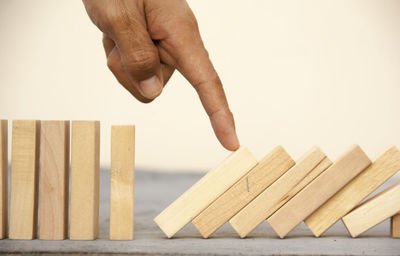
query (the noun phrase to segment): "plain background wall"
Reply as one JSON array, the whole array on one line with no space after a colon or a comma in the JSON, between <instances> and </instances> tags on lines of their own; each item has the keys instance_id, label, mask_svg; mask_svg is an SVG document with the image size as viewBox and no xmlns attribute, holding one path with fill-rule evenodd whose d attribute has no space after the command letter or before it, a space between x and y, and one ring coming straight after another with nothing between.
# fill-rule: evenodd
<instances>
[{"instance_id":1,"label":"plain background wall","mask_svg":"<svg viewBox=\"0 0 400 256\"><path fill-rule=\"evenodd\" d=\"M333 160L351 144L359 143L370 157L374 158L390 144L400 145L400 1L347 1L278 1L256 0L247 1L219 0L193 0L188 1L197 17L202 35L214 64L222 79L231 108L235 116L239 138L260 159L276 145L282 144L295 159L317 143ZM110 124L136 124L136 160L138 168L177 171L205 171L214 166L229 154L216 139L195 91L180 74L175 73L160 98L147 105L138 102L118 84L107 67L101 43L101 34L88 18L81 1L47 0L0 1L0 119L101 119L101 160L103 165L109 164L110 152Z\"/></svg>"}]
</instances>

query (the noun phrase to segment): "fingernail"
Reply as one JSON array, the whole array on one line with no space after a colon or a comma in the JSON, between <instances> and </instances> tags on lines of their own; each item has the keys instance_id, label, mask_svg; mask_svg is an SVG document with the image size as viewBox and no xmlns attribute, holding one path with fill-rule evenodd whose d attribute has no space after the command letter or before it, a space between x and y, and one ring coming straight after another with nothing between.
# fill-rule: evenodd
<instances>
[{"instance_id":1,"label":"fingernail","mask_svg":"<svg viewBox=\"0 0 400 256\"><path fill-rule=\"evenodd\" d=\"M150 99L154 99L156 97L161 94L163 87L160 80L159 80L157 76L153 76L145 80L139 82L139 89L143 96Z\"/></svg>"}]
</instances>

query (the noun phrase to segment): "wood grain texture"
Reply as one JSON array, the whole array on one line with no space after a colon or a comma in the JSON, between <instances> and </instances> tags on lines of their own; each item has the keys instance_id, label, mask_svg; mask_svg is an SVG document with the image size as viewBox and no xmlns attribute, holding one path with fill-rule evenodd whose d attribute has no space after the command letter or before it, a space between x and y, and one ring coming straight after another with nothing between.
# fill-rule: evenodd
<instances>
[{"instance_id":1,"label":"wood grain texture","mask_svg":"<svg viewBox=\"0 0 400 256\"><path fill-rule=\"evenodd\" d=\"M39 233L39 238L43 240L61 240L66 239L68 230L68 207L69 185L69 154L70 132L70 125L69 121L41 121L40 156L40 190L39 201L40 209L39 222L40 226Z\"/></svg>"},{"instance_id":2,"label":"wood grain texture","mask_svg":"<svg viewBox=\"0 0 400 256\"><path fill-rule=\"evenodd\" d=\"M293 167L284 174L276 181L234 216L229 222L242 239L247 236L251 231L264 221L284 203L290 198L293 197L296 191L292 192L293 189L298 190L302 188L297 185L302 184L303 187L307 184L302 183L302 180L316 168L320 171L319 165L326 157L324 153L318 147L314 147L301 158L294 167ZM328 167L323 163L325 167L321 169ZM329 159L327 164L330 164Z\"/></svg>"},{"instance_id":3,"label":"wood grain texture","mask_svg":"<svg viewBox=\"0 0 400 256\"><path fill-rule=\"evenodd\" d=\"M8 225L8 120L0 120L0 239L3 239L7 237Z\"/></svg>"},{"instance_id":4,"label":"wood grain texture","mask_svg":"<svg viewBox=\"0 0 400 256\"><path fill-rule=\"evenodd\" d=\"M396 214L397 215L392 216L391 221L391 234L392 238L400 238L400 213Z\"/></svg>"},{"instance_id":5,"label":"wood grain texture","mask_svg":"<svg viewBox=\"0 0 400 256\"><path fill-rule=\"evenodd\" d=\"M306 225L309 227L316 237L318 237L341 218L355 207L370 194L391 177L400 169L400 152L396 147L392 146L380 156L365 170L358 175L343 188L319 208L305 220Z\"/></svg>"},{"instance_id":6,"label":"wood grain texture","mask_svg":"<svg viewBox=\"0 0 400 256\"><path fill-rule=\"evenodd\" d=\"M154 220L166 235L169 239L170 238L207 207L224 192L235 183L244 175L257 164L257 161L247 148L241 147L227 158L217 167L209 172L201 179L156 217Z\"/></svg>"},{"instance_id":7,"label":"wood grain texture","mask_svg":"<svg viewBox=\"0 0 400 256\"><path fill-rule=\"evenodd\" d=\"M191 221L204 238L207 238L225 223L276 180L296 163L294 161L282 146L277 146L274 150L265 156L258 164L210 205Z\"/></svg>"},{"instance_id":8,"label":"wood grain texture","mask_svg":"<svg viewBox=\"0 0 400 256\"><path fill-rule=\"evenodd\" d=\"M135 163L134 159L135 153L135 126L112 126L111 131L111 150L110 201L110 240L130 240L134 239L134 167Z\"/></svg>"},{"instance_id":9,"label":"wood grain texture","mask_svg":"<svg viewBox=\"0 0 400 256\"><path fill-rule=\"evenodd\" d=\"M98 234L99 197L99 177L100 125L99 121L72 121L71 138L71 178L70 213L70 240L92 240L97 238Z\"/></svg>"},{"instance_id":10,"label":"wood grain texture","mask_svg":"<svg viewBox=\"0 0 400 256\"><path fill-rule=\"evenodd\" d=\"M356 237L388 218L394 215L400 211L400 181L398 183L392 186L360 205L342 218L342 220L352 237Z\"/></svg>"},{"instance_id":11,"label":"wood grain texture","mask_svg":"<svg viewBox=\"0 0 400 256\"><path fill-rule=\"evenodd\" d=\"M341 156L335 163L322 173L309 184L288 202L272 215L267 221L281 238L285 237L288 233L331 197L359 173L371 164L370 160L358 145L354 145Z\"/></svg>"},{"instance_id":12,"label":"wood grain texture","mask_svg":"<svg viewBox=\"0 0 400 256\"><path fill-rule=\"evenodd\" d=\"M17 120L12 122L12 149L11 172L11 185L10 208L9 239L32 239L36 237L37 228L38 200L38 181L39 157L40 121L28 120Z\"/></svg>"}]
</instances>

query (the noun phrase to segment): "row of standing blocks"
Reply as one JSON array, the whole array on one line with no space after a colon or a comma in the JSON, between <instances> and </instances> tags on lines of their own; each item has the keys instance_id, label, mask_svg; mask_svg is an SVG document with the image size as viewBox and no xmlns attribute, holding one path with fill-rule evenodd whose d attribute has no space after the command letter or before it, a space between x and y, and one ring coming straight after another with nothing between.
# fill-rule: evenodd
<instances>
[{"instance_id":1,"label":"row of standing blocks","mask_svg":"<svg viewBox=\"0 0 400 256\"><path fill-rule=\"evenodd\" d=\"M39 232L39 239L48 240L62 240L68 237L73 240L92 240L98 237L99 206L100 134L100 121L72 121L71 126L69 121L52 121L16 120L12 122L10 205L8 210L8 120L0 120L0 239L8 237L12 239L34 239ZM110 211L110 239L117 240L132 240L134 235L134 158L135 128L132 124L124 126L112 126L111 133L111 168ZM72 187L69 192L69 179ZM37 233L38 221L40 226Z\"/></svg>"},{"instance_id":2,"label":"row of standing blocks","mask_svg":"<svg viewBox=\"0 0 400 256\"><path fill-rule=\"evenodd\" d=\"M191 221L204 238L207 238L228 221L241 238L245 237L261 223L266 220L282 239L299 224L304 221L316 237L320 236L341 218L352 237L355 237L392 216L391 229L392 237L400 238L400 181L392 186L368 200L363 202L374 191L400 170L400 152L394 145L378 157L373 163L358 145L354 145L332 163L320 148L314 147L296 162L290 156L280 145L258 162L245 146L240 148L207 174L158 215L154 220L169 239Z\"/></svg>"}]
</instances>

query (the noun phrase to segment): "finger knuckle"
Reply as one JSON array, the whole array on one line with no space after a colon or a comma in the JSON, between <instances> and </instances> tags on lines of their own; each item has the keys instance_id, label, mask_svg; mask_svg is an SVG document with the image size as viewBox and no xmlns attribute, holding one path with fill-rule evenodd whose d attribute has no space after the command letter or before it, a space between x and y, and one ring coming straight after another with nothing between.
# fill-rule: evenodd
<instances>
[{"instance_id":1,"label":"finger knuckle","mask_svg":"<svg viewBox=\"0 0 400 256\"><path fill-rule=\"evenodd\" d=\"M123 12L115 10L111 11L108 11L106 16L105 23L104 25L107 26L108 29L111 30L121 29L127 23L127 19L124 14Z\"/></svg>"},{"instance_id":2,"label":"finger knuckle","mask_svg":"<svg viewBox=\"0 0 400 256\"><path fill-rule=\"evenodd\" d=\"M196 90L200 92L203 91L207 91L210 87L213 88L218 87L222 87L221 81L219 77L216 72L214 72L209 76L208 75L207 79L203 79L193 82L193 86Z\"/></svg>"},{"instance_id":3,"label":"finger knuckle","mask_svg":"<svg viewBox=\"0 0 400 256\"><path fill-rule=\"evenodd\" d=\"M139 49L134 51L133 51L124 58L124 65L129 69L133 71L148 71L153 69L158 63L158 55L156 52L149 50L143 49Z\"/></svg>"},{"instance_id":4,"label":"finger knuckle","mask_svg":"<svg viewBox=\"0 0 400 256\"><path fill-rule=\"evenodd\" d=\"M117 65L115 58L113 58L109 57L108 59L107 57L107 67L112 71L114 71L116 68L116 63Z\"/></svg>"},{"instance_id":5,"label":"finger knuckle","mask_svg":"<svg viewBox=\"0 0 400 256\"><path fill-rule=\"evenodd\" d=\"M198 26L197 22L195 18L181 17L176 19L176 23L174 26L174 28L178 29L180 31L185 33L189 33L198 32Z\"/></svg>"},{"instance_id":6,"label":"finger knuckle","mask_svg":"<svg viewBox=\"0 0 400 256\"><path fill-rule=\"evenodd\" d=\"M198 23L196 18L192 12L190 11L183 17L181 17L181 19L180 24L184 27L191 30L198 30Z\"/></svg>"}]
</instances>

